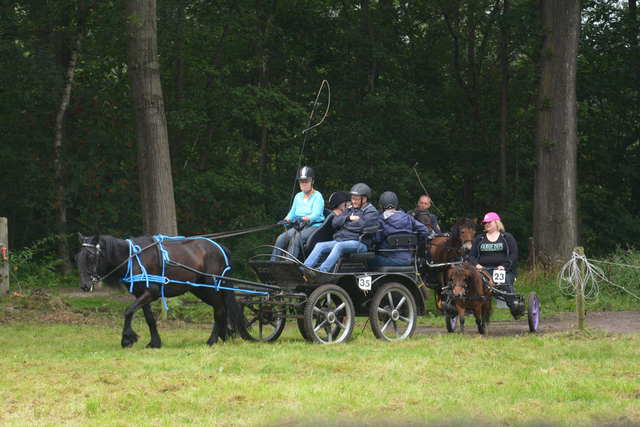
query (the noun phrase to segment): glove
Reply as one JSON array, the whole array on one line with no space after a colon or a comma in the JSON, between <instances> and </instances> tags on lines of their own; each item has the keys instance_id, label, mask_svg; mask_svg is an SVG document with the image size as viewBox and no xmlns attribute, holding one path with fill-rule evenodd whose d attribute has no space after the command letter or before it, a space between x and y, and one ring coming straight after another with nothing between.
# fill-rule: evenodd
<instances>
[{"instance_id":1,"label":"glove","mask_svg":"<svg viewBox=\"0 0 640 427\"><path fill-rule=\"evenodd\" d=\"M299 229L304 223L302 217L296 217L298 218L294 218L291 222L294 227L294 228Z\"/></svg>"},{"instance_id":2,"label":"glove","mask_svg":"<svg viewBox=\"0 0 640 427\"><path fill-rule=\"evenodd\" d=\"M285 219L278 221L277 225L278 224L279 225L283 225L287 224L287 220Z\"/></svg>"}]
</instances>

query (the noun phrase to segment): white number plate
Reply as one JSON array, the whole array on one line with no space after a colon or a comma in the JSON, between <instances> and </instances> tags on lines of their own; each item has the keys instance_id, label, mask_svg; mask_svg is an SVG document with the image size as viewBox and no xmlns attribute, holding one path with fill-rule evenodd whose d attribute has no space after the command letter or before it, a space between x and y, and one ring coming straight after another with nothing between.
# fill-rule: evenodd
<instances>
[{"instance_id":1,"label":"white number plate","mask_svg":"<svg viewBox=\"0 0 640 427\"><path fill-rule=\"evenodd\" d=\"M372 280L371 276L363 276L358 279L358 284L360 289L366 291L372 290L371 289Z\"/></svg>"},{"instance_id":2,"label":"white number plate","mask_svg":"<svg viewBox=\"0 0 640 427\"><path fill-rule=\"evenodd\" d=\"M506 281L506 270L498 269L494 269L493 272L493 280L494 284L504 284Z\"/></svg>"}]
</instances>

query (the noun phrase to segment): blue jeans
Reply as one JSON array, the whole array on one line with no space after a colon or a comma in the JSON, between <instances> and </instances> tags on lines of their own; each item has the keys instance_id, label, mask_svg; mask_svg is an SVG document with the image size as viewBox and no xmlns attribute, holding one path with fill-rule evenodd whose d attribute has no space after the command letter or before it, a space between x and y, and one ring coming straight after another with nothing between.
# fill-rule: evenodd
<instances>
[{"instance_id":1,"label":"blue jeans","mask_svg":"<svg viewBox=\"0 0 640 427\"><path fill-rule=\"evenodd\" d=\"M303 244L305 243L312 232L318 229L318 227L312 226L308 226L298 233L293 227L278 236L274 246L283 249L285 249L295 257L297 258ZM284 253L274 248L272 255L279 255L284 256ZM271 257L271 261L281 261L284 259L277 257Z\"/></svg>"},{"instance_id":2,"label":"blue jeans","mask_svg":"<svg viewBox=\"0 0 640 427\"><path fill-rule=\"evenodd\" d=\"M313 268L321 257L326 254L329 254L326 259L317 269L324 272L329 272L337 262L342 254L358 252L367 252L367 246L354 240L350 241L338 242L334 240L334 241L323 242L317 243L315 247L304 263L305 266Z\"/></svg>"},{"instance_id":3,"label":"blue jeans","mask_svg":"<svg viewBox=\"0 0 640 427\"><path fill-rule=\"evenodd\" d=\"M372 268L376 267L397 266L407 266L411 264L411 258L397 258L387 257L380 255L376 255L374 259L369 261L368 265Z\"/></svg>"}]
</instances>

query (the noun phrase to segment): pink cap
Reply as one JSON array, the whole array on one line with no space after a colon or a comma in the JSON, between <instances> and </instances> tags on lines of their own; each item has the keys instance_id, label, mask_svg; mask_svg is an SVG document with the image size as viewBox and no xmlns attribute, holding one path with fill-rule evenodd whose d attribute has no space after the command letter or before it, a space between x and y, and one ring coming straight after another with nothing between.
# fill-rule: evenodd
<instances>
[{"instance_id":1,"label":"pink cap","mask_svg":"<svg viewBox=\"0 0 640 427\"><path fill-rule=\"evenodd\" d=\"M494 220L496 220L500 221L500 218L497 213L493 212L490 212L486 214L482 222L480 223L482 224L490 222Z\"/></svg>"}]
</instances>

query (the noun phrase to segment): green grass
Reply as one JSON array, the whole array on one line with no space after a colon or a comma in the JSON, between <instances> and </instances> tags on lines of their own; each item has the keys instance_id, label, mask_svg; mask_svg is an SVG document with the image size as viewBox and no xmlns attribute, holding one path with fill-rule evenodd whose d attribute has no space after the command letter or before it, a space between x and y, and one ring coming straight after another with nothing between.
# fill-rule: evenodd
<instances>
[{"instance_id":1,"label":"green grass","mask_svg":"<svg viewBox=\"0 0 640 427\"><path fill-rule=\"evenodd\" d=\"M360 322L351 341L343 345L319 346L303 342L295 328L289 328L275 344L247 343L238 339L211 348L203 345L212 325L188 325L175 321L160 329L166 347L158 351L143 348L149 336L143 320L138 317L133 324L142 339L129 351L119 348L120 321L105 319L104 323L70 325L23 322L3 324L0 334L0 399L0 422L4 425L108 425L112 426L181 425L259 426L268 425L393 425L418 424L555 425L562 426L640 423L639 335L611 336L594 333L483 339L474 335L448 334L416 337L399 343L379 342Z\"/></svg>"}]
</instances>

